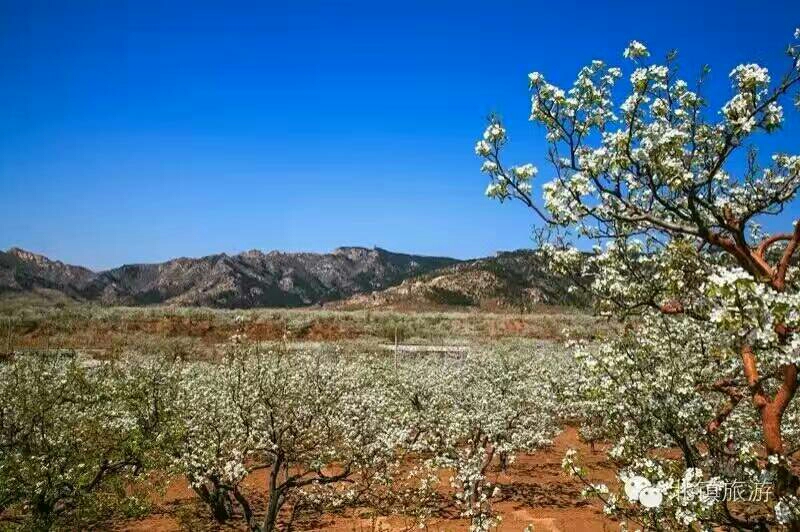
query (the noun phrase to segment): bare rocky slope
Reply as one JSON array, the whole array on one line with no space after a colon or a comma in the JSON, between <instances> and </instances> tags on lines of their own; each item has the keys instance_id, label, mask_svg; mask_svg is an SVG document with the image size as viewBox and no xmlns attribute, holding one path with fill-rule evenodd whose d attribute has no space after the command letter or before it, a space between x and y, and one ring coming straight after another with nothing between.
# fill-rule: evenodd
<instances>
[{"instance_id":1,"label":"bare rocky slope","mask_svg":"<svg viewBox=\"0 0 800 532\"><path fill-rule=\"evenodd\" d=\"M346 298L358 293L378 291L397 284L408 278L457 263L456 259L399 254L376 248L344 247L327 254L248 251L237 255L218 254L200 258L180 258L157 264L134 264L100 272L66 264L17 248L0 253L0 293L22 293L40 290L62 293L72 299L91 301L112 305L170 304L227 308L274 307L297 307Z\"/></svg>"},{"instance_id":2,"label":"bare rocky slope","mask_svg":"<svg viewBox=\"0 0 800 532\"><path fill-rule=\"evenodd\" d=\"M419 309L443 307L475 307L490 310L505 310L530 311L541 305L585 306L589 303L579 290L572 290L576 285L576 280L554 275L548 271L543 255L534 250L520 250L511 252L502 252L490 257L460 262L407 279L397 286L366 294L357 294L346 300L332 303L331 307L344 309L373 308Z\"/></svg>"}]
</instances>

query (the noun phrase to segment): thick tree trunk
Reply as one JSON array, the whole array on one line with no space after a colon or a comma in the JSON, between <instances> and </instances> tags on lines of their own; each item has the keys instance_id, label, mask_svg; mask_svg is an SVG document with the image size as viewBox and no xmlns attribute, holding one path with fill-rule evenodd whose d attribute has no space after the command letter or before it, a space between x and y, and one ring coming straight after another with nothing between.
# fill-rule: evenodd
<instances>
[{"instance_id":1,"label":"thick tree trunk","mask_svg":"<svg viewBox=\"0 0 800 532\"><path fill-rule=\"evenodd\" d=\"M283 500L283 489L286 485L278 487L278 477L282 466L284 465L282 457L280 455L275 458L271 468L269 480L269 502L267 512L265 516L261 532L273 532L277 523L277 519Z\"/></svg>"},{"instance_id":2,"label":"thick tree trunk","mask_svg":"<svg viewBox=\"0 0 800 532\"><path fill-rule=\"evenodd\" d=\"M232 517L232 505L228 491L220 486L216 485L210 490L204 484L194 490L206 504L210 507L213 516L216 521L220 523L224 523Z\"/></svg>"},{"instance_id":3,"label":"thick tree trunk","mask_svg":"<svg viewBox=\"0 0 800 532\"><path fill-rule=\"evenodd\" d=\"M37 498L34 503L33 508L33 516L34 518L33 529L37 531L48 531L52 529L55 523L55 504L51 501L41 498Z\"/></svg>"},{"instance_id":4,"label":"thick tree trunk","mask_svg":"<svg viewBox=\"0 0 800 532\"><path fill-rule=\"evenodd\" d=\"M253 531L258 531L260 528L257 522L256 518L253 514L252 509L247 499L238 488L236 485L233 490L234 497L242 508L248 528Z\"/></svg>"},{"instance_id":5,"label":"thick tree trunk","mask_svg":"<svg viewBox=\"0 0 800 532\"><path fill-rule=\"evenodd\" d=\"M769 403L761 408L761 420L764 445L768 455L782 455L784 451L783 439L781 429L781 423L782 413L777 409L773 403Z\"/></svg>"},{"instance_id":6,"label":"thick tree trunk","mask_svg":"<svg viewBox=\"0 0 800 532\"><path fill-rule=\"evenodd\" d=\"M768 397L761 384L758 372L755 356L749 346L745 346L742 351L744 370L751 392L754 405L758 410L761 421L763 442L767 455L777 455L783 457L785 451L781 425L783 414L793 398L797 389L797 366L793 364L784 366L781 370L781 385L773 398ZM780 497L787 493L793 493L800 485L800 480L784 463L780 463L776 468L775 496Z\"/></svg>"},{"instance_id":7,"label":"thick tree trunk","mask_svg":"<svg viewBox=\"0 0 800 532\"><path fill-rule=\"evenodd\" d=\"M269 503L262 530L262 532L272 532L275 528L282 503L283 498L281 492L270 492Z\"/></svg>"}]
</instances>

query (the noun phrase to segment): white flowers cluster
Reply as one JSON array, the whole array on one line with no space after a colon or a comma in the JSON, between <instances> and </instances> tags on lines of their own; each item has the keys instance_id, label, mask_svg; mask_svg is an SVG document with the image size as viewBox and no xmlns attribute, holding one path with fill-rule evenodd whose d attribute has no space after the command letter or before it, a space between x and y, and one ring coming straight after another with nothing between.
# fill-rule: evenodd
<instances>
[{"instance_id":1,"label":"white flowers cluster","mask_svg":"<svg viewBox=\"0 0 800 532\"><path fill-rule=\"evenodd\" d=\"M745 65L739 65L730 72L729 77L735 81L737 87L740 92L749 91L756 91L769 84L770 78L767 69L755 64L747 64Z\"/></svg>"},{"instance_id":2,"label":"white flowers cluster","mask_svg":"<svg viewBox=\"0 0 800 532\"><path fill-rule=\"evenodd\" d=\"M536 175L538 170L531 164L530 163L517 167L512 167L512 171L517 179L522 180L526 180L531 178Z\"/></svg>"},{"instance_id":3,"label":"white flowers cluster","mask_svg":"<svg viewBox=\"0 0 800 532\"><path fill-rule=\"evenodd\" d=\"M785 525L791 525L797 518L800 513L800 499L793 495L788 495L783 497L775 504L774 511L778 523Z\"/></svg>"},{"instance_id":4,"label":"white flowers cluster","mask_svg":"<svg viewBox=\"0 0 800 532\"><path fill-rule=\"evenodd\" d=\"M531 88L539 85L544 82L544 78L542 74L538 72L531 72L528 76Z\"/></svg>"},{"instance_id":5,"label":"white flowers cluster","mask_svg":"<svg viewBox=\"0 0 800 532\"><path fill-rule=\"evenodd\" d=\"M481 140L476 143L475 150L476 155L484 157L488 156L491 152L491 147L489 143L483 140Z\"/></svg>"},{"instance_id":6,"label":"white flowers cluster","mask_svg":"<svg viewBox=\"0 0 800 532\"><path fill-rule=\"evenodd\" d=\"M511 167L507 173L495 155L506 140L506 131L497 118L492 118L483 135L483 139L477 142L475 148L475 154L485 159L481 167L481 171L489 176L490 180L485 193L487 197L498 199L502 201L510 197L518 197L529 198L532 190L530 181L536 174L538 170L530 163L519 166Z\"/></svg>"},{"instance_id":7,"label":"white flowers cluster","mask_svg":"<svg viewBox=\"0 0 800 532\"><path fill-rule=\"evenodd\" d=\"M493 122L488 126L484 132L483 136L484 140L493 143L499 143L505 140L506 131L499 122Z\"/></svg>"},{"instance_id":8,"label":"white flowers cluster","mask_svg":"<svg viewBox=\"0 0 800 532\"><path fill-rule=\"evenodd\" d=\"M746 216L763 203L738 182L731 179L716 159L726 143L726 136L734 135L736 147L741 145L743 137L760 130L773 131L781 127L784 117L783 109L768 90L771 79L766 69L756 64L744 64L733 69L730 74L736 94L721 107L722 121L717 124L705 122L702 108L705 104L684 80L677 78L672 63L638 66L631 75L632 91L621 107L622 117L615 115L611 91L622 72L599 61L593 61L580 71L571 89L566 91L547 82L540 72L529 73L529 83L532 93L531 119L545 126L547 139L556 147L553 153L572 150L569 157L558 157L555 178L543 188L546 208L553 222L576 225L579 231L590 236L604 231L603 226L622 215L652 230L695 225L698 220L711 225L729 208L735 208L736 214ZM506 140L506 130L492 121L475 153L491 162L484 169L491 179L486 194L498 200L519 199L531 207L530 187L525 183L518 187L514 173L504 171L500 152ZM760 198L780 197L794 192L800 183L800 175L784 168L774 167L764 171L761 181L746 186L757 186ZM625 51L624 56L641 61L650 55L643 43L633 41ZM685 190L692 190L701 199L690 208L686 202ZM603 140L594 148L587 141L593 133ZM799 66L787 81L791 85L797 81ZM708 181L712 186L692 188ZM741 205L744 198L749 198L749 204ZM487 139L501 140L494 144Z\"/></svg>"},{"instance_id":9,"label":"white flowers cluster","mask_svg":"<svg viewBox=\"0 0 800 532\"><path fill-rule=\"evenodd\" d=\"M622 55L626 58L633 59L644 58L650 55L645 45L638 41L634 40L629 43L628 48L627 46Z\"/></svg>"}]
</instances>

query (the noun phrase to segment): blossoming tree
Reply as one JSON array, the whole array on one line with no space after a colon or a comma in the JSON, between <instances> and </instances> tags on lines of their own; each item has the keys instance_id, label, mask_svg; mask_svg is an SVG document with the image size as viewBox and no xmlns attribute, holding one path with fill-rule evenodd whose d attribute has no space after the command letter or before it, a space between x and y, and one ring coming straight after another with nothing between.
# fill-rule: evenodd
<instances>
[{"instance_id":1,"label":"blossoming tree","mask_svg":"<svg viewBox=\"0 0 800 532\"><path fill-rule=\"evenodd\" d=\"M587 287L601 311L627 322L625 333L602 346L580 348L579 388L589 391L592 419L605 419L606 435L615 440L621 479L639 474L658 487L665 502L656 509L644 508L633 500L623 509L614 496L606 496L608 511L618 511L650 526L726 524L744 529L765 528L779 522L798 529L797 492L800 482L790 463L796 449L796 414L797 366L800 361L800 298L795 254L800 243L800 224L786 216L800 186L800 156L778 153L765 162L756 142L781 128L785 116L781 102L800 86L800 29L789 47L787 72L773 82L768 70L756 64L739 65L730 72L733 95L716 114L702 95L707 68L693 86L679 77L674 52L661 64L651 62L648 48L634 40L622 54L633 63L628 96L618 106L615 101L622 70L598 60L581 69L574 84L566 91L547 81L541 73L530 73L531 120L544 127L549 147L547 157L554 178L543 186L545 209L534 202L531 183L538 170L530 164L507 166L501 154L507 142L506 128L493 116L475 150L490 181L486 194L501 201L519 200L530 208L561 237L547 248L554 266L592 277ZM686 497L685 484L693 479L724 477L722 462L736 460L736 471L771 481L776 499L736 514L726 502ZM594 254L583 254L564 244L564 236L598 241ZM647 456L659 445L681 449L681 461ZM773 215L785 223L787 231L764 234L759 225ZM566 467L578 471L571 456Z\"/></svg>"},{"instance_id":2,"label":"blossoming tree","mask_svg":"<svg viewBox=\"0 0 800 532\"><path fill-rule=\"evenodd\" d=\"M178 406L181 429L176 455L176 466L187 476L193 489L210 508L217 521L229 520L237 506L241 510L250 530L267 532L276 529L280 512L287 501L300 502L327 509L354 502L362 491L383 480L394 456L395 448L406 433L397 427L377 385L380 381L378 370L366 363L349 361L329 353L296 353L289 357L281 352L260 353L250 349L240 349L221 364L195 364L187 369ZM266 470L267 503L264 509L257 507L258 496L244 486L244 480L259 470Z\"/></svg>"},{"instance_id":3,"label":"blossoming tree","mask_svg":"<svg viewBox=\"0 0 800 532\"><path fill-rule=\"evenodd\" d=\"M148 359L116 363L100 362L96 364L64 354L38 353L16 357L0 365L0 524L2 529L48 530L52 528L85 529L84 516L102 520L124 503L138 503L133 494L124 495L145 472L165 464L159 445L167 433L177 376L170 361Z\"/></svg>"},{"instance_id":4,"label":"blossoming tree","mask_svg":"<svg viewBox=\"0 0 800 532\"><path fill-rule=\"evenodd\" d=\"M405 362L395 382L388 383L392 394L400 404L398 419L408 432L403 448L424 458L420 472L445 468L453 473L448 480L461 516L470 520L470 531L490 531L500 523L500 517L492 510L492 502L501 495L500 487L492 484L489 473L493 465L502 465L514 461L518 453L534 451L549 444L555 433L556 407L538 368L555 360L550 353L539 355L506 352L501 348L491 352L481 352L456 359L437 360L432 358Z\"/></svg>"}]
</instances>

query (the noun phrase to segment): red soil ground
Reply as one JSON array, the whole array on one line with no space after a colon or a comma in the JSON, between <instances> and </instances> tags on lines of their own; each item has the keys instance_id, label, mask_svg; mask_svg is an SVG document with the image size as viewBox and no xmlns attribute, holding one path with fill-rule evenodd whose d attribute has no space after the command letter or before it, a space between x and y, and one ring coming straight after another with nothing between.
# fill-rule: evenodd
<instances>
[{"instance_id":1,"label":"red soil ground","mask_svg":"<svg viewBox=\"0 0 800 532\"><path fill-rule=\"evenodd\" d=\"M599 445L594 452L579 439L576 430L568 427L555 441L552 447L533 454L520 456L505 473L491 471L490 479L502 488L501 495L493 507L503 518L500 531L520 531L531 523L537 532L595 532L618 529L618 524L604 516L598 502L584 500L580 495L583 485L579 480L568 477L561 469L561 461L567 448L576 448L591 481L613 483L615 479L612 468L603 449ZM164 494L153 494L157 507L149 517L117 524L115 530L130 532L168 532L184 530L244 530L243 521L235 521L221 528L213 523L206 509L188 486L184 479L170 482ZM386 531L412 530L416 528L412 520L401 517L382 517L374 520L345 515L324 515L312 521L295 522L294 530L320 530L344 532L381 530ZM428 531L468 531L468 524L465 520L451 519L439 519L428 523ZM246 480L249 487L265 486L263 475L253 475Z\"/></svg>"}]
</instances>

